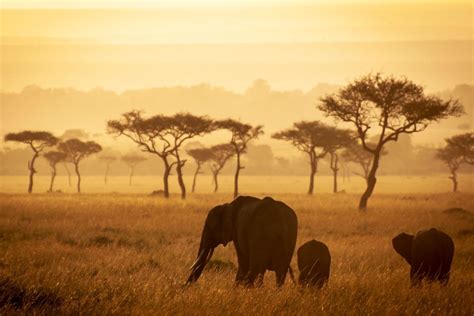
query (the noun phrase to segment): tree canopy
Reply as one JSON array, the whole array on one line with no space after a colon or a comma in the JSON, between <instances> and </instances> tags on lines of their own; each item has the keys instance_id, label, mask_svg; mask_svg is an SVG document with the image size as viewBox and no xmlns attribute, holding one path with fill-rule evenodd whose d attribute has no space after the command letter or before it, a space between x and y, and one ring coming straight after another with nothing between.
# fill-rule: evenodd
<instances>
[{"instance_id":1,"label":"tree canopy","mask_svg":"<svg viewBox=\"0 0 474 316\"><path fill-rule=\"evenodd\" d=\"M67 155L67 159L73 163L77 164L84 158L92 154L100 152L102 148L99 144L93 141L87 141L85 142L78 139L72 138L58 144L58 149Z\"/></svg>"},{"instance_id":2,"label":"tree canopy","mask_svg":"<svg viewBox=\"0 0 474 316\"><path fill-rule=\"evenodd\" d=\"M41 152L44 148L49 147L56 145L59 139L53 135L49 132L43 131L23 131L18 133L9 133L4 137L5 141L11 141L24 143L30 145L32 149L36 152Z\"/></svg>"},{"instance_id":3,"label":"tree canopy","mask_svg":"<svg viewBox=\"0 0 474 316\"><path fill-rule=\"evenodd\" d=\"M337 93L322 98L319 109L327 115L342 121L353 124L365 150L375 152L377 148L389 141L396 141L399 134L404 133L408 134L423 131L431 122L436 121L452 116L458 116L464 113L463 107L455 100L443 100L438 97L425 95L423 87L405 78L397 78L390 76L383 76L379 73L374 75L367 75L349 84ZM379 127L379 142L374 144L375 147L367 145L368 130Z\"/></svg>"},{"instance_id":4,"label":"tree canopy","mask_svg":"<svg viewBox=\"0 0 474 316\"><path fill-rule=\"evenodd\" d=\"M52 167L59 163L65 161L67 157L67 155L65 152L57 151L51 151L44 153L43 156L48 162L50 165Z\"/></svg>"}]
</instances>

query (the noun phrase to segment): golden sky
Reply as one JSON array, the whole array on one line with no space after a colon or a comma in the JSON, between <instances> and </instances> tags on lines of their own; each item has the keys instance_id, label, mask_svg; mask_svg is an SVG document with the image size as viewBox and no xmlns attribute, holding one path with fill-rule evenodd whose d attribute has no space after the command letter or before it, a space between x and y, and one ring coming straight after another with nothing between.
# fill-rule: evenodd
<instances>
[{"instance_id":1,"label":"golden sky","mask_svg":"<svg viewBox=\"0 0 474 316\"><path fill-rule=\"evenodd\" d=\"M428 92L437 92L453 88L459 84L473 84L473 44L474 40L473 1L426 1L392 0L328 1L240 0L220 1L216 0L118 1L109 0L86 1L0 0L1 70L0 91L19 92L26 86L33 84L44 88L57 87L71 87L87 91L99 87L120 92L128 90L156 87L189 86L205 83L243 93L256 78L266 79L273 90L288 90L299 89L306 92L319 83L342 85L361 75L371 72L382 72L406 77L425 86ZM24 128L47 128L48 122L17 111L17 105L2 103L3 124L11 130L12 125ZM110 115L108 109L100 109L96 122L86 127L61 117L56 129L62 131L64 125L99 133L103 132L104 122ZM251 120L256 113L242 113L240 119ZM185 111L189 109L186 103L175 111ZM312 102L303 106L312 110L314 106ZM212 109L201 109L207 113L213 116ZM6 117L8 113L15 113L14 117ZM55 113L43 113L50 118Z\"/></svg>"}]
</instances>

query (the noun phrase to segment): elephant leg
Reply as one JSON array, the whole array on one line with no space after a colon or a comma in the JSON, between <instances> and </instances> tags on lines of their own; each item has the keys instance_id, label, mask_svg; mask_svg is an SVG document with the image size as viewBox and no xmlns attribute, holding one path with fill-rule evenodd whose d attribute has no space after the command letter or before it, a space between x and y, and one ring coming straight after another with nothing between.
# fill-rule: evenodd
<instances>
[{"instance_id":1,"label":"elephant leg","mask_svg":"<svg viewBox=\"0 0 474 316\"><path fill-rule=\"evenodd\" d=\"M416 269L412 267L410 272L411 284L413 287L417 287L421 285L421 282L423 277L418 268Z\"/></svg>"},{"instance_id":2,"label":"elephant leg","mask_svg":"<svg viewBox=\"0 0 474 316\"><path fill-rule=\"evenodd\" d=\"M439 276L439 280L443 286L446 286L447 285L449 280L450 274L449 272L445 273L444 273Z\"/></svg>"},{"instance_id":3,"label":"elephant leg","mask_svg":"<svg viewBox=\"0 0 474 316\"><path fill-rule=\"evenodd\" d=\"M283 270L275 271L276 279L276 283L277 287L280 287L284 284L287 272L287 269Z\"/></svg>"},{"instance_id":4,"label":"elephant leg","mask_svg":"<svg viewBox=\"0 0 474 316\"><path fill-rule=\"evenodd\" d=\"M247 286L252 287L257 286L255 287L259 287L263 285L263 283L264 271L260 271L256 269L253 269L251 268L247 276Z\"/></svg>"},{"instance_id":5,"label":"elephant leg","mask_svg":"<svg viewBox=\"0 0 474 316\"><path fill-rule=\"evenodd\" d=\"M235 280L236 285L241 285L245 283L249 272L248 270L248 266L246 265L239 265Z\"/></svg>"}]
</instances>

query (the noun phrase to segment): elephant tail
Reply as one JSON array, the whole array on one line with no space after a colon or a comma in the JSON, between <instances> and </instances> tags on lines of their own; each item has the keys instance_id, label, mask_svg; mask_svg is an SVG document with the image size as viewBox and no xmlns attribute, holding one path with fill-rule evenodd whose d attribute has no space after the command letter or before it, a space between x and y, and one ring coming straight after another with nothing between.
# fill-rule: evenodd
<instances>
[{"instance_id":1,"label":"elephant tail","mask_svg":"<svg viewBox=\"0 0 474 316\"><path fill-rule=\"evenodd\" d=\"M295 286L297 285L294 275L293 270L291 267L291 266L290 264L288 269L290 277L292 281Z\"/></svg>"}]
</instances>

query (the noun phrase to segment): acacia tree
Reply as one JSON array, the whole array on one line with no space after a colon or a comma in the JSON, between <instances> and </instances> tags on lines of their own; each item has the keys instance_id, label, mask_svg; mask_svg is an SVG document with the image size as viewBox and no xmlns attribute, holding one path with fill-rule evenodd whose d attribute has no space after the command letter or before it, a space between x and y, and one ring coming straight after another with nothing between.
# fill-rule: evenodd
<instances>
[{"instance_id":1,"label":"acacia tree","mask_svg":"<svg viewBox=\"0 0 474 316\"><path fill-rule=\"evenodd\" d=\"M117 160L117 157L111 154L100 155L99 160L100 160L104 162L106 166L104 178L104 184L107 185L108 181L108 176L110 168L110 165Z\"/></svg>"},{"instance_id":2,"label":"acacia tree","mask_svg":"<svg viewBox=\"0 0 474 316\"><path fill-rule=\"evenodd\" d=\"M67 160L74 164L75 170L77 177L77 192L80 193L81 191L80 187L81 183L81 176L79 170L79 163L85 158L93 154L101 151L102 147L97 143L93 141L87 141L85 142L75 138L72 138L58 144L58 150L66 154Z\"/></svg>"},{"instance_id":3,"label":"acacia tree","mask_svg":"<svg viewBox=\"0 0 474 316\"><path fill-rule=\"evenodd\" d=\"M351 131L334 128L332 128L333 130L330 137L327 140L327 150L330 155L330 167L333 172L333 192L338 193L337 176L339 169L339 156L338 151L342 148L348 146L352 141L353 143L354 136Z\"/></svg>"},{"instance_id":4,"label":"acacia tree","mask_svg":"<svg viewBox=\"0 0 474 316\"><path fill-rule=\"evenodd\" d=\"M212 155L209 162L210 167L213 177L214 188L214 192L218 192L218 176L220 172L223 168L228 160L235 155L235 151L233 145L227 143L215 145L210 148Z\"/></svg>"},{"instance_id":5,"label":"acacia tree","mask_svg":"<svg viewBox=\"0 0 474 316\"><path fill-rule=\"evenodd\" d=\"M143 118L140 111L136 110L122 114L121 120L111 120L107 122L108 132L119 136L123 135L136 143L141 150L157 156L162 160L164 165L163 182L163 187L164 197L169 198L169 187L168 180L172 166L169 160L170 155L174 149L171 143L165 138L168 130L172 123L170 118L162 115L156 115L149 118Z\"/></svg>"},{"instance_id":6,"label":"acacia tree","mask_svg":"<svg viewBox=\"0 0 474 316\"><path fill-rule=\"evenodd\" d=\"M130 169L129 181L129 185L132 185L132 178L134 174L135 167L141 162L142 162L146 160L146 158L140 155L131 153L132 154L128 154L121 157L121 159Z\"/></svg>"},{"instance_id":7,"label":"acacia tree","mask_svg":"<svg viewBox=\"0 0 474 316\"><path fill-rule=\"evenodd\" d=\"M314 177L317 172L319 159L324 158L331 148L329 145L331 144L330 140L333 135L335 128L326 125L318 121L301 121L293 124L293 127L283 131L273 134L272 137L276 139L288 141L299 150L308 154L310 166L310 179L309 183L308 194L313 194L314 188Z\"/></svg>"},{"instance_id":8,"label":"acacia tree","mask_svg":"<svg viewBox=\"0 0 474 316\"><path fill-rule=\"evenodd\" d=\"M181 198L186 199L186 188L183 179L182 169L187 160L183 160L180 155L180 149L184 142L196 136L202 136L216 130L216 126L212 120L205 116L197 116L187 113L179 113L171 117L171 124L167 131L165 140L169 139L172 149L171 153L175 158L176 170L179 184L181 191Z\"/></svg>"},{"instance_id":9,"label":"acacia tree","mask_svg":"<svg viewBox=\"0 0 474 316\"><path fill-rule=\"evenodd\" d=\"M446 139L448 145L454 148L459 152L462 157L464 162L473 166L474 162L474 133L466 133L464 134L456 135L450 138Z\"/></svg>"},{"instance_id":10,"label":"acacia tree","mask_svg":"<svg viewBox=\"0 0 474 316\"><path fill-rule=\"evenodd\" d=\"M457 192L458 187L457 176L457 172L459 168L463 163L474 164L474 133L466 133L468 134L457 135L450 138L446 139L447 145L437 151L437 158L441 160L447 164L450 170L451 174L450 178L453 183L453 192Z\"/></svg>"},{"instance_id":11,"label":"acacia tree","mask_svg":"<svg viewBox=\"0 0 474 316\"><path fill-rule=\"evenodd\" d=\"M53 192L53 187L55 178L57 173L56 166L59 162L62 162L66 160L67 156L64 152L56 151L48 151L50 152L46 152L43 156L48 162L51 168L51 175L50 186L48 192Z\"/></svg>"},{"instance_id":12,"label":"acacia tree","mask_svg":"<svg viewBox=\"0 0 474 316\"><path fill-rule=\"evenodd\" d=\"M241 156L246 152L248 143L252 140L257 138L263 134L263 126L259 125L254 127L252 125L246 124L232 119L228 119L217 122L216 125L220 128L229 130L232 134L230 143L233 147L236 155L236 169L234 177L234 198L238 196L239 192L238 187L238 182L240 171L246 167L241 165Z\"/></svg>"},{"instance_id":13,"label":"acacia tree","mask_svg":"<svg viewBox=\"0 0 474 316\"><path fill-rule=\"evenodd\" d=\"M194 173L192 187L192 193L196 192L195 191L197 175L201 173L200 171L202 167L203 164L210 160L213 155L211 150L208 148L194 148L196 149L191 149L187 151L187 154L193 158L196 164L196 168Z\"/></svg>"},{"instance_id":14,"label":"acacia tree","mask_svg":"<svg viewBox=\"0 0 474 316\"><path fill-rule=\"evenodd\" d=\"M10 141L23 143L29 145L33 151L33 155L32 159L28 161L29 178L28 193L32 193L33 187L33 177L36 172L34 165L36 160L44 149L56 145L59 139L54 136L49 132L41 131L24 131L17 133L8 133L4 138L5 141Z\"/></svg>"},{"instance_id":15,"label":"acacia tree","mask_svg":"<svg viewBox=\"0 0 474 316\"><path fill-rule=\"evenodd\" d=\"M423 87L405 78L385 77L379 74L363 76L349 84L337 93L323 97L319 109L327 115L344 122L351 123L356 129L357 135L364 149L372 154L373 158L368 176L367 187L360 200L359 208L362 212L366 209L368 200L373 192L377 181L376 176L383 146L390 141L397 141L400 134L409 134L424 131L431 122L463 114L463 107L454 100L444 101L437 97L425 95ZM372 147L368 143L370 129L375 130L378 139Z\"/></svg>"}]
</instances>

